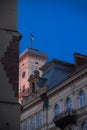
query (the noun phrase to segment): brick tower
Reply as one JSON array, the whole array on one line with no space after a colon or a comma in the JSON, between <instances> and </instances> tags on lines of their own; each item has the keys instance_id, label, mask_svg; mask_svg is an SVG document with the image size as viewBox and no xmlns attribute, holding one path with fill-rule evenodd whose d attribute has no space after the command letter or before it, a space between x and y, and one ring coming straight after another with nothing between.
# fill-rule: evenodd
<instances>
[{"instance_id":1,"label":"brick tower","mask_svg":"<svg viewBox=\"0 0 87 130\"><path fill-rule=\"evenodd\" d=\"M0 0L0 130L20 130L20 105L18 101L18 90L19 84L18 86L19 68L19 41L21 37L19 33L17 31L17 0Z\"/></svg>"},{"instance_id":2,"label":"brick tower","mask_svg":"<svg viewBox=\"0 0 87 130\"><path fill-rule=\"evenodd\" d=\"M30 76L30 75L34 73L34 70L38 70L41 76L42 73L40 69L40 67L44 65L47 59L47 55L42 53L42 52L39 51L35 49L30 48L28 49L27 49L20 55L19 60L19 102L23 101L22 100L22 97L28 95L29 88L29 84L28 80Z\"/></svg>"}]
</instances>

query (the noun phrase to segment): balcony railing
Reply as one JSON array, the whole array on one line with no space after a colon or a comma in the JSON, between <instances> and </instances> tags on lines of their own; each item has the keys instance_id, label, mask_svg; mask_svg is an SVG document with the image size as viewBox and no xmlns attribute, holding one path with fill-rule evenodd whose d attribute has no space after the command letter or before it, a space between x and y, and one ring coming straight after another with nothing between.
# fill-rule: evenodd
<instances>
[{"instance_id":1,"label":"balcony railing","mask_svg":"<svg viewBox=\"0 0 87 130\"><path fill-rule=\"evenodd\" d=\"M62 129L63 130L64 130L64 128L70 124L76 123L76 117L77 115L76 110L70 109L68 109L64 111L58 115L55 116L53 120L56 126Z\"/></svg>"}]
</instances>

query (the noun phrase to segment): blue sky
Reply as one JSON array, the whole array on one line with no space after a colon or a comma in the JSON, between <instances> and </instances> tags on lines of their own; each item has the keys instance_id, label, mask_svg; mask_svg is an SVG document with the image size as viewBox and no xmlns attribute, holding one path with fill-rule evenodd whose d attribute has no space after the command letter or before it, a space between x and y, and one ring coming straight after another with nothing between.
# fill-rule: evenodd
<instances>
[{"instance_id":1,"label":"blue sky","mask_svg":"<svg viewBox=\"0 0 87 130\"><path fill-rule=\"evenodd\" d=\"M32 34L34 35L35 39L33 42L33 48L41 51L47 54L49 59L55 58L61 60L72 63L74 62L73 53L76 52L86 55L87 55L87 0L18 0L18 31L22 34L22 38L20 42L20 53L24 51L25 49L30 47L30 30L32 30Z\"/></svg>"}]
</instances>

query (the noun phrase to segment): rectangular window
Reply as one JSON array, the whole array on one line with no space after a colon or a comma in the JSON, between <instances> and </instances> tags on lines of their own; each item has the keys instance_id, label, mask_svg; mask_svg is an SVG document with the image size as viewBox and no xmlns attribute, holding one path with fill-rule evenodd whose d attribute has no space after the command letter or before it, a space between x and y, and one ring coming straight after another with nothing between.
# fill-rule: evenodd
<instances>
[{"instance_id":1,"label":"rectangular window","mask_svg":"<svg viewBox=\"0 0 87 130\"><path fill-rule=\"evenodd\" d=\"M41 128L42 126L42 116L41 111L38 115L38 128Z\"/></svg>"},{"instance_id":2,"label":"rectangular window","mask_svg":"<svg viewBox=\"0 0 87 130\"><path fill-rule=\"evenodd\" d=\"M26 130L29 130L30 125L29 124L29 119L27 119L25 123L25 126Z\"/></svg>"},{"instance_id":3,"label":"rectangular window","mask_svg":"<svg viewBox=\"0 0 87 130\"><path fill-rule=\"evenodd\" d=\"M32 120L32 130L35 130L35 117L33 117Z\"/></svg>"}]
</instances>

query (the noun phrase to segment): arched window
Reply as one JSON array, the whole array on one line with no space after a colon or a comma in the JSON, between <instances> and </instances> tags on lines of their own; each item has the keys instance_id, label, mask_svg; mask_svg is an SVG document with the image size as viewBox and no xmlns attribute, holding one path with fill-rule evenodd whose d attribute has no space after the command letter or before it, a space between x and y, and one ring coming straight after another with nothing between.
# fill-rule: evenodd
<instances>
[{"instance_id":1,"label":"arched window","mask_svg":"<svg viewBox=\"0 0 87 130\"><path fill-rule=\"evenodd\" d=\"M87 130L87 123L83 123L82 126L82 130Z\"/></svg>"},{"instance_id":2,"label":"arched window","mask_svg":"<svg viewBox=\"0 0 87 130\"><path fill-rule=\"evenodd\" d=\"M42 126L42 116L41 111L38 115L38 127L41 128Z\"/></svg>"},{"instance_id":3,"label":"arched window","mask_svg":"<svg viewBox=\"0 0 87 130\"><path fill-rule=\"evenodd\" d=\"M25 124L25 128L27 129L24 130L29 130L29 120L26 120Z\"/></svg>"},{"instance_id":4,"label":"arched window","mask_svg":"<svg viewBox=\"0 0 87 130\"><path fill-rule=\"evenodd\" d=\"M22 76L22 78L25 78L26 73L27 72L23 71Z\"/></svg>"},{"instance_id":5,"label":"arched window","mask_svg":"<svg viewBox=\"0 0 87 130\"><path fill-rule=\"evenodd\" d=\"M54 111L56 116L59 115L60 111L59 109L59 105L57 103L54 108Z\"/></svg>"},{"instance_id":6,"label":"arched window","mask_svg":"<svg viewBox=\"0 0 87 130\"><path fill-rule=\"evenodd\" d=\"M72 102L70 98L67 98L66 105L67 103L67 109L72 109Z\"/></svg>"},{"instance_id":7,"label":"arched window","mask_svg":"<svg viewBox=\"0 0 87 130\"><path fill-rule=\"evenodd\" d=\"M80 107L84 107L85 105L85 95L84 91L81 91L80 94Z\"/></svg>"},{"instance_id":8,"label":"arched window","mask_svg":"<svg viewBox=\"0 0 87 130\"><path fill-rule=\"evenodd\" d=\"M32 120L32 130L35 130L35 117L33 117Z\"/></svg>"}]
</instances>

